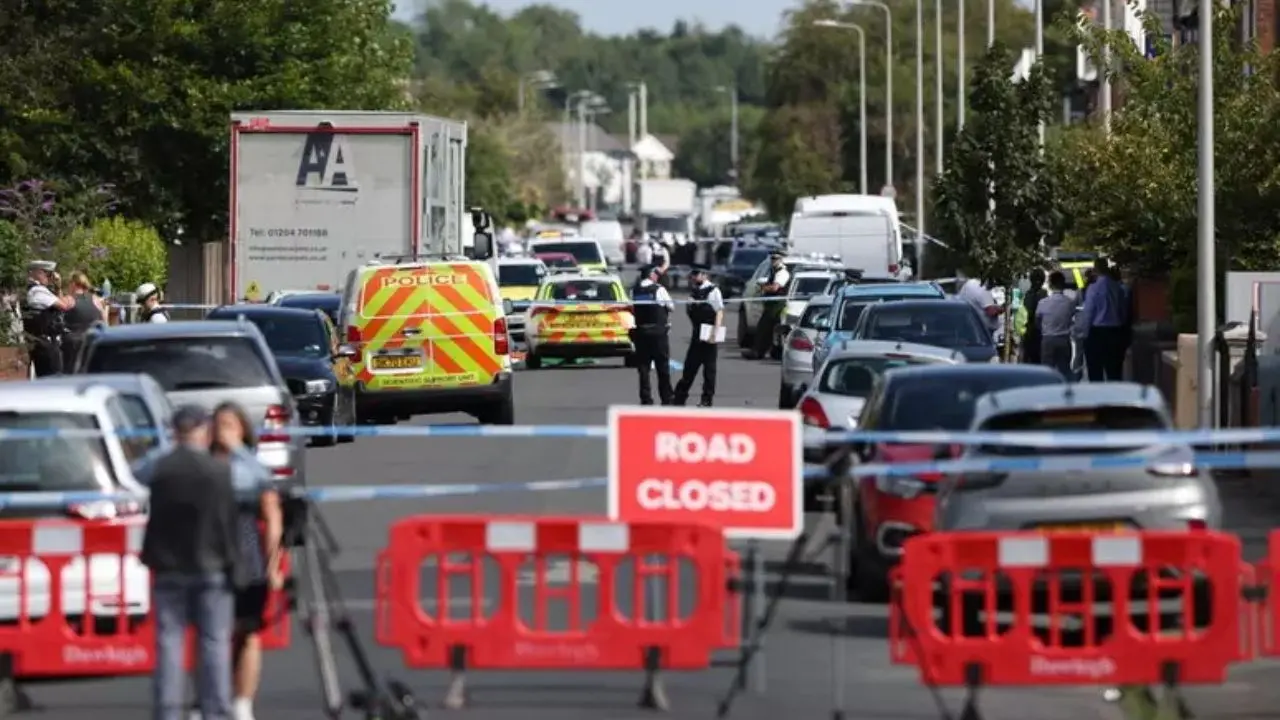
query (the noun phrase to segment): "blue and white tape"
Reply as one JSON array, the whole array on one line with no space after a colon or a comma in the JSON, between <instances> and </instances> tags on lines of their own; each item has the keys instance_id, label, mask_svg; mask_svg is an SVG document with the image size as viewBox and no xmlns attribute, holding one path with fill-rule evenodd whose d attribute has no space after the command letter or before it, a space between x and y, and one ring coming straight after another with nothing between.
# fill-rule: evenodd
<instances>
[{"instance_id":1,"label":"blue and white tape","mask_svg":"<svg viewBox=\"0 0 1280 720\"><path fill-rule=\"evenodd\" d=\"M1011 431L1004 432L882 431L831 431L822 437L826 444L841 444L855 442L917 445L981 445L1040 448L1130 448L1163 445L1183 445L1196 446L1280 443L1280 427L1159 432L1137 431L1064 432L1060 433ZM334 435L362 437L427 438L471 438L604 439L608 437L608 427L589 425L360 425L356 426L304 426L270 430L270 434L300 437L328 437ZM32 429L0 429L0 441L42 439L57 437L98 437L105 434L98 430ZM122 437L153 437L157 431L129 430L116 433Z\"/></svg>"},{"instance_id":2,"label":"blue and white tape","mask_svg":"<svg viewBox=\"0 0 1280 720\"><path fill-rule=\"evenodd\" d=\"M518 312L534 307L571 306L586 304L627 305L664 304L657 301L635 301L628 299L616 300L594 299L577 301L567 300L550 300L520 301L528 304L519 308ZM240 305L263 305L263 303L250 303L246 302L231 304L164 304L166 310L184 310L207 311ZM722 298L725 304L736 304L774 302L800 302L805 300L801 298L769 297L749 297ZM675 305L686 305L699 302L691 299L674 297L669 302ZM110 306L121 309L140 309L139 305L113 304ZM469 313L460 313L444 312L436 315L460 315Z\"/></svg>"}]
</instances>

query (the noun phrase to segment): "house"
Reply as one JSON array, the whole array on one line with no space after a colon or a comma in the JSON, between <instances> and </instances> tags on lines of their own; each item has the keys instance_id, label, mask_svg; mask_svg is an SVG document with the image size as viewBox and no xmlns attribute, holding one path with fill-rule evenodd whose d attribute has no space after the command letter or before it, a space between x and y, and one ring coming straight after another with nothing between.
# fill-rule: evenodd
<instances>
[{"instance_id":1,"label":"house","mask_svg":"<svg viewBox=\"0 0 1280 720\"><path fill-rule=\"evenodd\" d=\"M564 161L565 174L571 193L576 194L581 188L586 196L577 199L582 206L599 211L621 212L630 209L633 159L625 143L619 141L595 123L587 123L584 134L580 134L580 125L576 123L548 122L548 128L559 141Z\"/></svg>"},{"instance_id":2,"label":"house","mask_svg":"<svg viewBox=\"0 0 1280 720\"><path fill-rule=\"evenodd\" d=\"M638 178L645 179L670 179L672 175L672 167L675 156L675 140L673 136L666 136L665 140L652 134L646 134L638 140L632 148L632 153L635 158Z\"/></svg>"}]
</instances>

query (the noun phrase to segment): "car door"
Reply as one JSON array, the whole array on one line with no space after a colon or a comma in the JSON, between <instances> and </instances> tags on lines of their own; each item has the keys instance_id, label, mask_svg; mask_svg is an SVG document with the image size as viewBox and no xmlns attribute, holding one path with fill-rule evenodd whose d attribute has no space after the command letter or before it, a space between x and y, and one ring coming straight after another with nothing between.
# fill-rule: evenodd
<instances>
[{"instance_id":1,"label":"car door","mask_svg":"<svg viewBox=\"0 0 1280 720\"><path fill-rule=\"evenodd\" d=\"M771 267L772 260L766 259L759 264L751 277L747 282L743 294L742 312L745 313L747 325L753 332L755 327L759 322L762 309L762 303L754 301L762 296L759 281L765 278Z\"/></svg>"}]
</instances>

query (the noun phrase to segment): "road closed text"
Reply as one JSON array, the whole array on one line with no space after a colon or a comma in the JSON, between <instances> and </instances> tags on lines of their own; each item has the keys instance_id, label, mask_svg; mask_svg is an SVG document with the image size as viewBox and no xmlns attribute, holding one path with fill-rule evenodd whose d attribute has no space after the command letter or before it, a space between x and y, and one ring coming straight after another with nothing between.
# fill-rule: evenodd
<instances>
[{"instance_id":1,"label":"road closed text","mask_svg":"<svg viewBox=\"0 0 1280 720\"><path fill-rule=\"evenodd\" d=\"M648 510L666 510L758 512L770 512L776 504L777 494L774 488L767 483L754 481L706 481L691 479L680 481L661 479L645 479L637 485L637 500L640 506Z\"/></svg>"}]
</instances>

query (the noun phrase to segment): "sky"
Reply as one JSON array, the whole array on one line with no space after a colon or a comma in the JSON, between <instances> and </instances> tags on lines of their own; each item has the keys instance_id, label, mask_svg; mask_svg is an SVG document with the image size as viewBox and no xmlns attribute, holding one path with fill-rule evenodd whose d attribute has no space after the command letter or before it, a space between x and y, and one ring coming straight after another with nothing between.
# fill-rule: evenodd
<instances>
[{"instance_id":1,"label":"sky","mask_svg":"<svg viewBox=\"0 0 1280 720\"><path fill-rule=\"evenodd\" d=\"M751 35L770 38L780 29L782 12L796 5L796 0L644 0L640 2L626 2L619 0L478 0L495 10L507 14L533 4L547 4L577 13L588 30L600 34L624 34L646 27L668 31L677 20L699 21L714 30L735 23ZM396 18L404 20L412 19L421 0L397 0Z\"/></svg>"}]
</instances>

